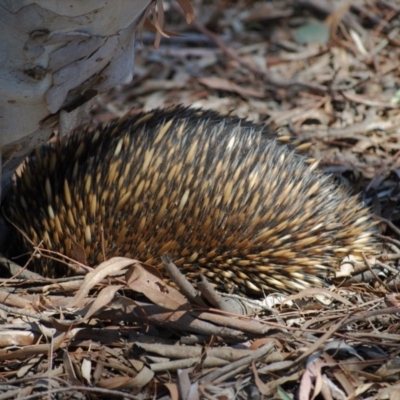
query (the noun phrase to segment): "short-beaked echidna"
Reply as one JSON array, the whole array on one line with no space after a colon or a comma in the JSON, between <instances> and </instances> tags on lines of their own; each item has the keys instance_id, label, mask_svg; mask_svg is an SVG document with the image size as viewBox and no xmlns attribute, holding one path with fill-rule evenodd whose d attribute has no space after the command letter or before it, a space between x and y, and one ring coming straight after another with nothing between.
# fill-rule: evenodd
<instances>
[{"instance_id":1,"label":"short-beaked echidna","mask_svg":"<svg viewBox=\"0 0 400 400\"><path fill-rule=\"evenodd\" d=\"M157 110L99 126L93 131L78 132L51 145L42 146L27 161L22 173L15 178L12 195L6 214L11 221L22 229L33 242L71 257L73 246L84 248L88 265L94 266L106 258L114 256L130 256L161 268L160 256L166 252L190 280L202 273L221 289L260 294L265 290L297 291L311 285L321 286L346 254L360 258L362 252L375 253L374 223L362 203L312 165L306 163L306 158L284 145L266 127L233 117L223 117L213 112L174 107L164 110ZM47 276L66 274L65 266L46 263L44 259L39 270Z\"/></svg>"}]
</instances>

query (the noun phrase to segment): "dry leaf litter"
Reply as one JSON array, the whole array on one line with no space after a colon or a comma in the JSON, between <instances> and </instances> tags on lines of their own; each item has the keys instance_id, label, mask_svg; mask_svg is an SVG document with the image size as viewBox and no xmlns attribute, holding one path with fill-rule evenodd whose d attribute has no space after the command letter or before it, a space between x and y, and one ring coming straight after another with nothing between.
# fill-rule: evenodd
<instances>
[{"instance_id":1,"label":"dry leaf litter","mask_svg":"<svg viewBox=\"0 0 400 400\"><path fill-rule=\"evenodd\" d=\"M129 85L113 90L98 101L91 117L94 121L107 121L115 117L179 103L233 114L268 124L280 134L290 134L313 142L311 155L321 159L323 168L363 197L381 223L383 249L374 266L357 275L359 266L348 260L340 271L345 277L350 269L355 277L323 289L309 289L294 295L266 294L262 301L244 300L236 296L220 297L204 282L199 286L202 295L187 283L168 258L163 261L180 290L165 285L155 270L136 261L120 258L108 260L86 275L65 279L47 280L3 259L13 277L1 279L0 298L0 398L36 398L211 399L395 399L400 398L400 298L398 294L400 139L400 5L394 1L271 1L191 1L197 19L188 26L192 12L187 1L164 3L164 13L154 11L144 26L136 56L136 73Z\"/></svg>"}]
</instances>

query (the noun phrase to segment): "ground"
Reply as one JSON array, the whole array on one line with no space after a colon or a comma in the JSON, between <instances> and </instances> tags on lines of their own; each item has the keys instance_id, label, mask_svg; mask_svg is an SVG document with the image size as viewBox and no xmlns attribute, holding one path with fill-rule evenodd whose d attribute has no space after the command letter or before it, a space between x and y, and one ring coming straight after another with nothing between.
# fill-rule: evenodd
<instances>
[{"instance_id":1,"label":"ground","mask_svg":"<svg viewBox=\"0 0 400 400\"><path fill-rule=\"evenodd\" d=\"M360 195L380 222L382 253L374 263L378 269L370 269L359 279L322 289L310 289L289 297L271 295L265 300L268 309L243 316L204 307L176 292L155 292L145 268L128 266L126 260L115 260L97 269L89 281L79 278L23 284L17 279L2 280L2 302L10 307L2 309L0 382L7 392L34 397L33 387L51 391L57 399L70 394L90 398L206 398L212 399L259 398L384 399L400 399L399 359L399 304L397 271L399 254L400 92L400 4L391 0L327 1L200 1L192 1L197 20L188 26L174 1L165 6L164 32L159 46L154 48L155 34L145 28L138 37L135 74L132 83L103 95L93 109L91 120L106 122L116 117L179 103L236 115L267 124L280 135L288 134L313 143L309 156L320 159L322 168ZM133 301L128 295L131 290L142 292L149 301ZM110 273L128 268L125 277L103 280Z\"/></svg>"}]
</instances>

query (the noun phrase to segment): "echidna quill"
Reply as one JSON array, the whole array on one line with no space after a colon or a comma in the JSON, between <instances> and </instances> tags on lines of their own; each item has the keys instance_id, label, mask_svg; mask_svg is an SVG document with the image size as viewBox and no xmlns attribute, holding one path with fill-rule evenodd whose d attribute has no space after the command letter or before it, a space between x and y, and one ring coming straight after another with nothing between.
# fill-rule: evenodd
<instances>
[{"instance_id":1,"label":"echidna quill","mask_svg":"<svg viewBox=\"0 0 400 400\"><path fill-rule=\"evenodd\" d=\"M376 253L375 225L363 204L317 169L315 164L309 166L305 157L280 141L267 127L236 118L178 106L164 110L157 110L99 126L93 131L77 132L53 145L45 145L28 159L22 173L16 177L6 214L13 223L22 229L34 244L71 256L73 247L80 246L84 251L88 265L93 266L112 256L128 256L162 268L160 257L166 253L185 274L192 280L202 273L222 291L234 290L252 295L274 290L289 292L298 291L309 286L322 286L344 257L350 254L361 259L361 253ZM35 270L51 277L68 274L68 267L41 259Z\"/></svg>"}]
</instances>

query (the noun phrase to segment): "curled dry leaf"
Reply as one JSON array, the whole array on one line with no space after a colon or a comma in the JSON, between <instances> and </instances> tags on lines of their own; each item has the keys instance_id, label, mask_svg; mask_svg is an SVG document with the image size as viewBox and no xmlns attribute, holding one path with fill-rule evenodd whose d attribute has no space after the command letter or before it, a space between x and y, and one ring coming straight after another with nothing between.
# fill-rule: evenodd
<instances>
[{"instance_id":1,"label":"curled dry leaf","mask_svg":"<svg viewBox=\"0 0 400 400\"><path fill-rule=\"evenodd\" d=\"M107 379L103 379L98 382L98 386L107 389L120 389L118 390L128 389L133 390L138 393L144 387L152 380L154 376L154 372L147 367L143 367L141 371L134 377L124 376L115 376L111 378Z\"/></svg>"},{"instance_id":2,"label":"curled dry leaf","mask_svg":"<svg viewBox=\"0 0 400 400\"><path fill-rule=\"evenodd\" d=\"M136 376L132 380L133 387L135 388L135 392L137 393L139 392L141 388L145 387L146 385L150 383L154 376L154 372L149 368L145 366L144 366Z\"/></svg>"},{"instance_id":3,"label":"curled dry leaf","mask_svg":"<svg viewBox=\"0 0 400 400\"><path fill-rule=\"evenodd\" d=\"M86 381L86 382L90 384L91 382L91 377L92 361L90 358L86 357L84 357L82 361L81 368L81 372L82 376Z\"/></svg>"},{"instance_id":4,"label":"curled dry leaf","mask_svg":"<svg viewBox=\"0 0 400 400\"><path fill-rule=\"evenodd\" d=\"M97 284L102 281L105 277L110 276L114 276L120 274L122 270L131 264L137 262L131 259L120 257L116 257L102 263L94 270L86 275L84 281L82 285L74 297L68 307L81 307L82 300L88 296L90 290Z\"/></svg>"},{"instance_id":5,"label":"curled dry leaf","mask_svg":"<svg viewBox=\"0 0 400 400\"><path fill-rule=\"evenodd\" d=\"M250 345L250 349L253 350L255 350L266 344L270 342L273 342L278 348L282 349L282 345L279 340L275 339L277 338L266 337L265 338L257 339Z\"/></svg>"},{"instance_id":6,"label":"curled dry leaf","mask_svg":"<svg viewBox=\"0 0 400 400\"><path fill-rule=\"evenodd\" d=\"M315 398L321 391L323 383L322 376L322 367L326 365L321 359L317 358L313 359L307 363L307 367L301 379L299 395L299 399L304 400L311 398Z\"/></svg>"},{"instance_id":7,"label":"curled dry leaf","mask_svg":"<svg viewBox=\"0 0 400 400\"><path fill-rule=\"evenodd\" d=\"M115 293L123 287L122 285L110 285L101 290L100 292L97 296L95 300L91 305L84 318L85 320L88 319L99 310L103 307L109 304L111 300L113 300Z\"/></svg>"},{"instance_id":8,"label":"curled dry leaf","mask_svg":"<svg viewBox=\"0 0 400 400\"><path fill-rule=\"evenodd\" d=\"M395 307L400 307L399 295L398 297L398 295L394 293L389 293L391 294L386 295L385 300L386 305L390 307L394 306Z\"/></svg>"},{"instance_id":9,"label":"curled dry leaf","mask_svg":"<svg viewBox=\"0 0 400 400\"><path fill-rule=\"evenodd\" d=\"M175 383L169 382L171 383L165 383L164 386L168 389L170 396L171 400L179 400L179 392L177 384Z\"/></svg>"},{"instance_id":10,"label":"curled dry leaf","mask_svg":"<svg viewBox=\"0 0 400 400\"><path fill-rule=\"evenodd\" d=\"M154 41L154 48L158 48L160 44L161 37L181 36L175 33L171 32L164 29L164 14L163 1L158 0L151 3L147 8L144 14L144 18L139 24L139 28L141 31L144 27L149 30L157 34L156 35ZM194 10L192 6L188 0L178 0L179 5L182 9L186 21L189 25L194 19Z\"/></svg>"},{"instance_id":11,"label":"curled dry leaf","mask_svg":"<svg viewBox=\"0 0 400 400\"><path fill-rule=\"evenodd\" d=\"M39 334L27 331L21 330L12 329L14 330L2 330L0 336L0 348L3 348L13 346L23 346L32 345L37 342L39 338Z\"/></svg>"},{"instance_id":12,"label":"curled dry leaf","mask_svg":"<svg viewBox=\"0 0 400 400\"><path fill-rule=\"evenodd\" d=\"M191 308L187 300L179 291L165 283L162 279L160 274L156 268L139 263L134 265L127 271L126 276L127 285L134 291L141 293L154 303L169 310L186 309Z\"/></svg>"},{"instance_id":13,"label":"curled dry leaf","mask_svg":"<svg viewBox=\"0 0 400 400\"><path fill-rule=\"evenodd\" d=\"M261 394L266 395L270 395L271 393L271 388L270 388L267 383L266 385L260 377L254 360L251 364L252 365L252 369L254 377L254 380L257 387Z\"/></svg>"},{"instance_id":14,"label":"curled dry leaf","mask_svg":"<svg viewBox=\"0 0 400 400\"><path fill-rule=\"evenodd\" d=\"M387 360L376 372L375 374L380 377L384 377L393 376L393 377L397 376L400 372L400 363L398 359L390 359L392 360Z\"/></svg>"},{"instance_id":15,"label":"curled dry leaf","mask_svg":"<svg viewBox=\"0 0 400 400\"><path fill-rule=\"evenodd\" d=\"M190 2L189 0L177 0L185 15L185 19L187 24L189 24L194 21L195 16L193 7Z\"/></svg>"}]
</instances>

